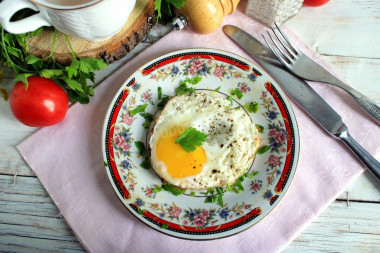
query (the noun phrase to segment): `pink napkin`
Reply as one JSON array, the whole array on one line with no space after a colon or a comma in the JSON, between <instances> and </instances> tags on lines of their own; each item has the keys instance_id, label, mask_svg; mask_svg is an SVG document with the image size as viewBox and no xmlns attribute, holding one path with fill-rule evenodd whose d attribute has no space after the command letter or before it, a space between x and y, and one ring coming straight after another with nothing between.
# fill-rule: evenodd
<instances>
[{"instance_id":1,"label":"pink napkin","mask_svg":"<svg viewBox=\"0 0 380 253\"><path fill-rule=\"evenodd\" d=\"M63 122L58 125L41 129L25 140L17 147L24 158L40 180L84 247L91 252L271 252L280 251L294 239L302 229L326 207L358 176L363 172L364 168L342 143L332 138L318 126L291 100L300 131L301 151L296 174L288 191L282 200L272 212L259 223L247 230L234 236L218 240L206 241L192 241L174 238L153 230L134 217L120 202L110 184L104 169L101 148L101 132L106 111L115 93L127 78L140 66L157 57L175 50L200 47L226 50L253 60L227 37L221 28L209 36L197 35L189 31L176 31L170 33L123 66L96 88L94 97L88 105L74 104ZM330 85L313 83L313 87L341 114L353 137L369 151L373 154L379 146L380 128L364 114L351 97L344 92ZM261 36L265 27L246 16L239 10L232 15L225 17L224 24L232 24L242 28L252 34L262 42ZM329 69L332 69L324 63L288 30L288 34L300 49Z\"/></svg>"}]
</instances>

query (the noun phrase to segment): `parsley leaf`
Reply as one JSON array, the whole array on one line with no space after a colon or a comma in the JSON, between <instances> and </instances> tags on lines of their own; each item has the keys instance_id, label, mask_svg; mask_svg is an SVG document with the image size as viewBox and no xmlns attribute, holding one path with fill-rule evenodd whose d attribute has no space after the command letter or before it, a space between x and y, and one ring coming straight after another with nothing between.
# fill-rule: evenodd
<instances>
[{"instance_id":1,"label":"parsley leaf","mask_svg":"<svg viewBox=\"0 0 380 253\"><path fill-rule=\"evenodd\" d=\"M230 92L230 93L233 97L235 94L237 98L240 99L243 97L243 94L241 90L237 88L235 88L235 89Z\"/></svg>"},{"instance_id":2,"label":"parsley leaf","mask_svg":"<svg viewBox=\"0 0 380 253\"><path fill-rule=\"evenodd\" d=\"M180 145L186 152L190 152L195 150L197 146L201 146L202 144L206 139L208 135L201 132L192 127L190 127L176 139L175 143Z\"/></svg>"},{"instance_id":3,"label":"parsley leaf","mask_svg":"<svg viewBox=\"0 0 380 253\"><path fill-rule=\"evenodd\" d=\"M79 101L81 103L89 103L89 97L94 95L93 85L88 85L88 80L95 82L95 75L94 71L106 68L107 64L101 59L91 58L83 58L78 56L73 50L68 37L64 34L71 52L73 60L69 66L64 66L55 61L54 54L54 48L58 31L53 28L54 32L51 50L50 54L46 57L42 59L28 53L29 49L27 38L33 37L42 33L44 29L53 29L48 27L40 28L35 31L22 34L13 34L6 32L0 24L0 65L9 67L13 69L16 75L15 82L20 81L24 82L27 89L28 86L27 77L37 75L42 77L51 79L56 82L66 90L72 103ZM36 12L26 9L15 14L11 20L17 20L22 17L26 17L34 14Z\"/></svg>"},{"instance_id":4,"label":"parsley leaf","mask_svg":"<svg viewBox=\"0 0 380 253\"><path fill-rule=\"evenodd\" d=\"M72 64L68 66L64 69L67 71L69 79L70 78L74 77L72 76L77 76L80 63L80 61L79 61L75 58L74 58L71 63Z\"/></svg>"},{"instance_id":5,"label":"parsley leaf","mask_svg":"<svg viewBox=\"0 0 380 253\"><path fill-rule=\"evenodd\" d=\"M25 58L25 62L28 64L34 64L38 62L43 61L41 59L33 55L27 55Z\"/></svg>"},{"instance_id":6,"label":"parsley leaf","mask_svg":"<svg viewBox=\"0 0 380 253\"><path fill-rule=\"evenodd\" d=\"M149 130L149 125L150 127L151 122L155 120L155 116L153 114L142 112L144 113L139 113L139 115L143 117L145 120L143 124L144 128L147 130Z\"/></svg>"},{"instance_id":7,"label":"parsley leaf","mask_svg":"<svg viewBox=\"0 0 380 253\"><path fill-rule=\"evenodd\" d=\"M162 97L162 87L159 86L157 89L158 91L158 99L161 99Z\"/></svg>"},{"instance_id":8,"label":"parsley leaf","mask_svg":"<svg viewBox=\"0 0 380 253\"><path fill-rule=\"evenodd\" d=\"M190 94L194 92L195 90L193 87L189 88L187 87L187 83L194 85L198 84L202 79L202 77L197 76L192 78L187 78L183 81L181 82L179 87L176 90L176 95Z\"/></svg>"},{"instance_id":9,"label":"parsley leaf","mask_svg":"<svg viewBox=\"0 0 380 253\"><path fill-rule=\"evenodd\" d=\"M139 165L143 168L146 169L150 169L151 167L151 163L149 158L147 157L145 157L145 160Z\"/></svg>"},{"instance_id":10,"label":"parsley leaf","mask_svg":"<svg viewBox=\"0 0 380 253\"><path fill-rule=\"evenodd\" d=\"M145 104L143 105L139 105L134 109L129 111L129 114L133 116L137 114L138 113L144 113L146 108L148 105L149 104Z\"/></svg>"},{"instance_id":11,"label":"parsley leaf","mask_svg":"<svg viewBox=\"0 0 380 253\"><path fill-rule=\"evenodd\" d=\"M79 65L79 70L84 73L88 74L90 72L94 70L100 70L106 67L107 67L107 65L103 60L94 58L80 58Z\"/></svg>"},{"instance_id":12,"label":"parsley leaf","mask_svg":"<svg viewBox=\"0 0 380 253\"><path fill-rule=\"evenodd\" d=\"M210 196L206 197L206 198L204 202L205 203L213 203L217 201L218 200L218 196Z\"/></svg>"},{"instance_id":13,"label":"parsley leaf","mask_svg":"<svg viewBox=\"0 0 380 253\"><path fill-rule=\"evenodd\" d=\"M264 133L264 127L261 125L257 124L255 125L259 132L260 133Z\"/></svg>"},{"instance_id":14,"label":"parsley leaf","mask_svg":"<svg viewBox=\"0 0 380 253\"><path fill-rule=\"evenodd\" d=\"M253 179L253 177L257 175L259 171L252 171L254 172L244 174L239 178L237 179L235 183L231 185L227 185L225 189L221 187L209 188L206 193L201 192L202 194L209 195L205 198L204 203L213 203L218 202L218 203L222 208L224 205L224 200L223 202L224 193L227 192L232 192L232 191L238 194L245 190L244 189L242 182L247 178Z\"/></svg>"},{"instance_id":15,"label":"parsley leaf","mask_svg":"<svg viewBox=\"0 0 380 253\"><path fill-rule=\"evenodd\" d=\"M162 99L157 105L157 109L160 110L162 110L170 99L172 97L168 96L165 95Z\"/></svg>"},{"instance_id":16,"label":"parsley leaf","mask_svg":"<svg viewBox=\"0 0 380 253\"><path fill-rule=\"evenodd\" d=\"M49 78L49 79L53 77L61 76L64 72L62 69L44 69L38 72L40 76L45 78Z\"/></svg>"},{"instance_id":17,"label":"parsley leaf","mask_svg":"<svg viewBox=\"0 0 380 253\"><path fill-rule=\"evenodd\" d=\"M171 193L176 196L178 196L186 192L186 189L182 189L177 187L173 185L168 183L165 181L161 186L157 186L154 188L152 190L153 193L157 193L163 191L167 191Z\"/></svg>"},{"instance_id":18,"label":"parsley leaf","mask_svg":"<svg viewBox=\"0 0 380 253\"><path fill-rule=\"evenodd\" d=\"M229 101L230 101L232 107L233 103L233 98L231 94L227 99Z\"/></svg>"},{"instance_id":19,"label":"parsley leaf","mask_svg":"<svg viewBox=\"0 0 380 253\"><path fill-rule=\"evenodd\" d=\"M196 90L193 88L188 88L186 83L184 82L182 82L178 88L176 90L176 95L190 94L194 92Z\"/></svg>"},{"instance_id":20,"label":"parsley leaf","mask_svg":"<svg viewBox=\"0 0 380 253\"><path fill-rule=\"evenodd\" d=\"M189 83L193 85L195 85L199 83L202 79L202 77L198 76L196 76L194 77L190 79L191 78L187 78L183 81Z\"/></svg>"},{"instance_id":21,"label":"parsley leaf","mask_svg":"<svg viewBox=\"0 0 380 253\"><path fill-rule=\"evenodd\" d=\"M62 77L64 78L60 78L69 86L69 88L75 91L83 92L83 88L82 87L76 80L68 78L69 77Z\"/></svg>"},{"instance_id":22,"label":"parsley leaf","mask_svg":"<svg viewBox=\"0 0 380 253\"><path fill-rule=\"evenodd\" d=\"M178 196L187 191L184 189L179 188L173 185L167 183L162 185L163 190L167 191L172 193L173 195Z\"/></svg>"},{"instance_id":23,"label":"parsley leaf","mask_svg":"<svg viewBox=\"0 0 380 253\"><path fill-rule=\"evenodd\" d=\"M153 10L157 11L157 21L165 15L170 17L171 18L173 17L171 9L172 6L178 9L182 8L185 5L185 1L187 0L155 0L155 9Z\"/></svg>"},{"instance_id":24,"label":"parsley leaf","mask_svg":"<svg viewBox=\"0 0 380 253\"><path fill-rule=\"evenodd\" d=\"M145 155L145 146L143 142L139 141L135 141L134 143L139 152L140 155L143 156Z\"/></svg>"},{"instance_id":25,"label":"parsley leaf","mask_svg":"<svg viewBox=\"0 0 380 253\"><path fill-rule=\"evenodd\" d=\"M251 113L255 113L258 112L259 108L259 104L256 102L252 102L249 104L244 104L244 106L247 110L247 111Z\"/></svg>"},{"instance_id":26,"label":"parsley leaf","mask_svg":"<svg viewBox=\"0 0 380 253\"><path fill-rule=\"evenodd\" d=\"M32 74L24 73L22 74L17 74L14 80L14 82L22 81L25 85L26 89L28 87L28 83L27 78L30 76L32 76Z\"/></svg>"},{"instance_id":27,"label":"parsley leaf","mask_svg":"<svg viewBox=\"0 0 380 253\"><path fill-rule=\"evenodd\" d=\"M257 150L257 154L261 154L260 155L265 153L266 152L270 149L270 146L266 145L265 145L261 147Z\"/></svg>"}]
</instances>

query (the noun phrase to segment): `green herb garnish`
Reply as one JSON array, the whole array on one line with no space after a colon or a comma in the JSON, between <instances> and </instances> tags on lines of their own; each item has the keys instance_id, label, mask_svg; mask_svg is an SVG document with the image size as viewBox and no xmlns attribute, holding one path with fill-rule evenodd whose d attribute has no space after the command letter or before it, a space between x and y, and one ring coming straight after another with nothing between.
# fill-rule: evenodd
<instances>
[{"instance_id":1,"label":"green herb garnish","mask_svg":"<svg viewBox=\"0 0 380 253\"><path fill-rule=\"evenodd\" d=\"M151 167L151 163L149 158L147 157L145 157L145 160L139 165L143 168L146 169L150 169Z\"/></svg>"},{"instance_id":2,"label":"green herb garnish","mask_svg":"<svg viewBox=\"0 0 380 253\"><path fill-rule=\"evenodd\" d=\"M157 186L154 188L152 190L153 193L157 193L163 191L167 191L171 193L176 196L178 196L186 192L186 190L184 189L179 188L173 185L166 182L161 185L163 186Z\"/></svg>"},{"instance_id":3,"label":"green herb garnish","mask_svg":"<svg viewBox=\"0 0 380 253\"><path fill-rule=\"evenodd\" d=\"M129 111L129 114L133 116L137 114L137 113L141 113L145 112L145 110L148 105L149 104L145 104L143 105L139 105L134 109Z\"/></svg>"},{"instance_id":4,"label":"green herb garnish","mask_svg":"<svg viewBox=\"0 0 380 253\"><path fill-rule=\"evenodd\" d=\"M257 154L261 154L260 155L265 153L266 152L270 149L270 146L266 145L261 147L257 150Z\"/></svg>"},{"instance_id":5,"label":"green herb garnish","mask_svg":"<svg viewBox=\"0 0 380 253\"><path fill-rule=\"evenodd\" d=\"M264 126L257 124L255 125L259 132L260 133L264 133Z\"/></svg>"},{"instance_id":6,"label":"green herb garnish","mask_svg":"<svg viewBox=\"0 0 380 253\"><path fill-rule=\"evenodd\" d=\"M155 0L155 11L157 11L157 20L161 18L165 15L171 17L173 17L173 14L171 8L174 7L178 9L182 8L185 4L186 0Z\"/></svg>"},{"instance_id":7,"label":"green herb garnish","mask_svg":"<svg viewBox=\"0 0 380 253\"><path fill-rule=\"evenodd\" d=\"M160 110L162 110L170 99L172 97L168 96L165 95L162 99L157 105L157 109Z\"/></svg>"},{"instance_id":8,"label":"green herb garnish","mask_svg":"<svg viewBox=\"0 0 380 253\"><path fill-rule=\"evenodd\" d=\"M176 95L180 95L189 94L193 93L195 90L195 89L191 87L192 88L188 88L186 83L181 83L179 87L176 90Z\"/></svg>"},{"instance_id":9,"label":"green herb garnish","mask_svg":"<svg viewBox=\"0 0 380 253\"><path fill-rule=\"evenodd\" d=\"M251 173L246 173L236 180L236 182L232 185L227 185L226 189L221 188L223 187L208 188L206 192L201 194L209 195L209 194L213 196L208 196L206 197L204 202L207 203L213 203L218 202L219 205L223 207L224 205L223 197L225 192L232 192L232 191L238 194L245 190L244 189L242 183L248 176L251 180L254 176L258 174L258 171L255 171Z\"/></svg>"},{"instance_id":10,"label":"green herb garnish","mask_svg":"<svg viewBox=\"0 0 380 253\"><path fill-rule=\"evenodd\" d=\"M158 93L158 99L161 99L162 97L162 87L158 87L157 89Z\"/></svg>"},{"instance_id":11,"label":"green herb garnish","mask_svg":"<svg viewBox=\"0 0 380 253\"><path fill-rule=\"evenodd\" d=\"M252 102L249 104L244 104L244 106L247 110L247 111L251 113L255 113L258 112L259 108L259 104L256 102Z\"/></svg>"},{"instance_id":12,"label":"green herb garnish","mask_svg":"<svg viewBox=\"0 0 380 253\"><path fill-rule=\"evenodd\" d=\"M202 144L206 139L208 135L203 133L192 127L190 127L176 139L175 143L180 145L186 152L190 152L195 150L197 146L201 146Z\"/></svg>"},{"instance_id":13,"label":"green herb garnish","mask_svg":"<svg viewBox=\"0 0 380 253\"><path fill-rule=\"evenodd\" d=\"M233 96L235 95L238 99L241 99L243 96L243 94L241 90L237 88L236 88L229 93Z\"/></svg>"},{"instance_id":14,"label":"green herb garnish","mask_svg":"<svg viewBox=\"0 0 380 253\"><path fill-rule=\"evenodd\" d=\"M54 28L40 28L35 31L22 34L12 34L7 32L0 25L0 65L6 66L12 68L16 75L15 82L21 81L25 83L25 87L28 87L27 77L37 75L42 77L51 79L67 90L71 102L79 102L83 104L89 103L90 97L94 95L93 85L88 85L88 79L94 83L95 79L95 71L103 69L108 66L102 59L90 58L83 58L78 56L73 50L67 36L65 36L73 58L72 63L68 66L64 66L55 61L53 55L58 31L54 30L51 51L47 57L43 58L39 58L28 53L29 49L29 45L26 39L38 35L45 29L52 29ZM30 11L26 10L16 15L13 19L16 20L31 15Z\"/></svg>"},{"instance_id":15,"label":"green herb garnish","mask_svg":"<svg viewBox=\"0 0 380 253\"><path fill-rule=\"evenodd\" d=\"M181 82L179 87L176 90L176 95L190 94L194 92L195 90L195 89L191 87L190 89L187 85L187 83L188 83L192 85L195 85L199 83L202 79L202 77L197 76L192 78L187 78L183 81Z\"/></svg>"},{"instance_id":16,"label":"green herb garnish","mask_svg":"<svg viewBox=\"0 0 380 253\"><path fill-rule=\"evenodd\" d=\"M163 224L159 227L162 229L166 229L169 228L169 223L165 223L167 224Z\"/></svg>"},{"instance_id":17,"label":"green herb garnish","mask_svg":"<svg viewBox=\"0 0 380 253\"><path fill-rule=\"evenodd\" d=\"M223 207L224 205L223 201L224 191L222 187L216 187L216 189L218 193L218 198L217 198L219 205Z\"/></svg>"},{"instance_id":18,"label":"green herb garnish","mask_svg":"<svg viewBox=\"0 0 380 253\"><path fill-rule=\"evenodd\" d=\"M194 77L190 79L191 78L187 78L183 81L189 83L193 85L195 85L199 83L202 79L202 77L198 76L196 76Z\"/></svg>"},{"instance_id":19,"label":"green herb garnish","mask_svg":"<svg viewBox=\"0 0 380 253\"><path fill-rule=\"evenodd\" d=\"M206 198L204 202L205 203L213 203L217 201L218 200L218 196L210 196L206 197Z\"/></svg>"},{"instance_id":20,"label":"green herb garnish","mask_svg":"<svg viewBox=\"0 0 380 253\"><path fill-rule=\"evenodd\" d=\"M229 101L230 101L232 107L233 103L233 97L231 94L227 99Z\"/></svg>"},{"instance_id":21,"label":"green herb garnish","mask_svg":"<svg viewBox=\"0 0 380 253\"><path fill-rule=\"evenodd\" d=\"M182 189L170 184L163 184L162 187L164 190L170 192L175 195L178 196L182 194L187 191L184 189Z\"/></svg>"},{"instance_id":22,"label":"green herb garnish","mask_svg":"<svg viewBox=\"0 0 380 253\"><path fill-rule=\"evenodd\" d=\"M140 155L143 156L145 155L145 146L143 142L139 141L135 141L134 143L136 147L137 148Z\"/></svg>"},{"instance_id":23,"label":"green herb garnish","mask_svg":"<svg viewBox=\"0 0 380 253\"><path fill-rule=\"evenodd\" d=\"M144 128L147 130L149 130L149 127L152 121L153 122L155 120L155 116L153 114L142 112L144 113L139 113L140 117L141 115L145 120L143 124Z\"/></svg>"}]
</instances>

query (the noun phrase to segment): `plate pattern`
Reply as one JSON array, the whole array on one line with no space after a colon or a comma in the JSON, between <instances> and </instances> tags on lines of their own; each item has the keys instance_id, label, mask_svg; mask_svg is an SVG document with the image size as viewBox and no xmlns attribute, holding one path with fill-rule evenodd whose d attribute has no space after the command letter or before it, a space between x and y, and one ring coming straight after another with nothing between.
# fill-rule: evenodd
<instances>
[{"instance_id":1,"label":"plate pattern","mask_svg":"<svg viewBox=\"0 0 380 253\"><path fill-rule=\"evenodd\" d=\"M151 227L169 235L189 239L213 239L233 235L250 227L266 216L275 206L284 195L294 175L298 158L299 147L298 130L295 119L289 103L278 85L260 68L247 60L227 52L207 49L178 51L161 57L147 64L134 73L123 85L112 102L105 120L102 138L104 163L108 177L117 194L126 207L138 218ZM143 127L144 117L135 112L142 108L147 112L157 116L157 105L160 101L159 96L174 96L175 89L185 78L201 77L202 81L193 88L229 96L233 90L238 89L243 95L241 99L234 97L234 106L239 106L245 109L260 130L262 145L250 170L257 173L253 178L248 178L243 182L244 190L240 195L233 192L225 193L223 206L213 203L204 203L205 191L187 191L178 197L168 192L155 192L154 188L162 183L152 169L144 169L142 165L146 159L135 146L136 141L145 143L146 153L150 153L147 144L147 132ZM247 105L254 103L259 107L257 112L249 112ZM162 91L162 95L158 93L158 86Z\"/></svg>"}]
</instances>

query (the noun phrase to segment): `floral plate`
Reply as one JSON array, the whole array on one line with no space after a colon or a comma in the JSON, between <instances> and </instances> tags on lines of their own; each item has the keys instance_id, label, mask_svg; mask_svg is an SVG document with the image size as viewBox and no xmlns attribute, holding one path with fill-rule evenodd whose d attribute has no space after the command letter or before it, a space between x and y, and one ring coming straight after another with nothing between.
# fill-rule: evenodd
<instances>
[{"instance_id":1,"label":"floral plate","mask_svg":"<svg viewBox=\"0 0 380 253\"><path fill-rule=\"evenodd\" d=\"M172 236L188 239L203 240L221 238L235 234L252 226L264 218L279 202L288 188L295 173L299 151L299 138L296 120L290 105L283 92L272 78L262 69L248 60L228 52L211 49L191 49L174 52L160 57L148 63L136 71L122 86L114 98L108 110L104 124L102 140L104 163L107 174L116 193L128 210L144 223L157 230ZM197 89L207 90L211 93L223 94L230 99L234 93L232 102L246 111L259 129L262 142L259 151L249 172L255 175L251 178L246 178L243 182L244 191L237 193L232 191L224 193L222 206L219 202L205 203L205 191L187 191L178 197L167 191L154 191L163 182L153 169L147 167L147 160L137 142L145 144L147 155L149 152L147 143L146 116L151 114L158 115L157 107L165 96L174 96L176 88L186 79L194 79L194 77L202 81L190 87ZM240 93L240 100L235 94ZM253 109L248 105L255 105Z\"/></svg>"}]
</instances>

